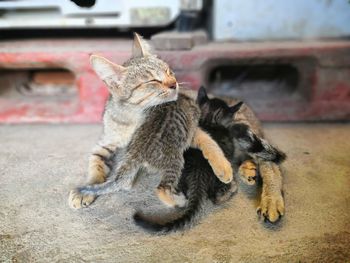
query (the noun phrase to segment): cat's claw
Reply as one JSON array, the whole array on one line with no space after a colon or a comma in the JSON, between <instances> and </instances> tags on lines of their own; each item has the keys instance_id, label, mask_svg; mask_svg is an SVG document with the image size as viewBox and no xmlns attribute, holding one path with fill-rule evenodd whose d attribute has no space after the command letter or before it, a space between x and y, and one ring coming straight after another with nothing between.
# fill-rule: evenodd
<instances>
[{"instance_id":1,"label":"cat's claw","mask_svg":"<svg viewBox=\"0 0 350 263\"><path fill-rule=\"evenodd\" d=\"M69 206L73 209L79 209L87 207L91 204L93 203L96 198L96 196L92 195L85 195L81 193L76 189L70 191L68 200Z\"/></svg>"},{"instance_id":2,"label":"cat's claw","mask_svg":"<svg viewBox=\"0 0 350 263\"><path fill-rule=\"evenodd\" d=\"M239 168L238 173L241 179L244 183L248 185L252 185L256 184L257 174L257 168L256 164L252 161L250 160L246 160L241 164Z\"/></svg>"},{"instance_id":3,"label":"cat's claw","mask_svg":"<svg viewBox=\"0 0 350 263\"><path fill-rule=\"evenodd\" d=\"M257 209L257 213L261 218L261 215L265 223L266 222L268 221L272 223L276 223L284 214L285 210L284 204L284 200L282 194L283 193L276 193L268 195L266 195L263 193L261 197L261 201L259 206Z\"/></svg>"}]
</instances>

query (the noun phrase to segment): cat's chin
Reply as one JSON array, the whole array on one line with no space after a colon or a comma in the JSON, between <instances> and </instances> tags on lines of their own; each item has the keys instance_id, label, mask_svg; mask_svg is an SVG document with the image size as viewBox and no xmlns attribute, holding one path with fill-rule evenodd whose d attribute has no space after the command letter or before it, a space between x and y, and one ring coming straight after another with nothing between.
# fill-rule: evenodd
<instances>
[{"instance_id":1,"label":"cat's chin","mask_svg":"<svg viewBox=\"0 0 350 263\"><path fill-rule=\"evenodd\" d=\"M176 90L173 95L172 93L171 97L170 95L169 98L168 102L172 101L176 101L178 98L178 93Z\"/></svg>"}]
</instances>

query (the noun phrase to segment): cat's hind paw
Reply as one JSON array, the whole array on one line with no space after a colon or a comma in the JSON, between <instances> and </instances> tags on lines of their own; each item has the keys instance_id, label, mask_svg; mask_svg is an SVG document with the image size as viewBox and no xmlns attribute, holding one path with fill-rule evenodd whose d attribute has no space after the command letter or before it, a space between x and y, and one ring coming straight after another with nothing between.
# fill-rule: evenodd
<instances>
[{"instance_id":1,"label":"cat's hind paw","mask_svg":"<svg viewBox=\"0 0 350 263\"><path fill-rule=\"evenodd\" d=\"M257 167L255 163L251 160L247 160L243 162L239 167L238 173L241 179L244 183L248 185L252 185L256 184L257 174Z\"/></svg>"},{"instance_id":2,"label":"cat's hind paw","mask_svg":"<svg viewBox=\"0 0 350 263\"><path fill-rule=\"evenodd\" d=\"M277 193L268 195L264 195L264 192L261 197L261 199L259 207L257 208L257 212L259 216L262 216L265 222L270 221L268 222L275 223L283 216L285 212L284 201L282 194L283 193Z\"/></svg>"},{"instance_id":3,"label":"cat's hind paw","mask_svg":"<svg viewBox=\"0 0 350 263\"><path fill-rule=\"evenodd\" d=\"M87 207L91 204L93 203L96 198L96 196L92 195L86 195L81 193L76 189L70 191L68 200L69 206L73 209L79 209Z\"/></svg>"},{"instance_id":4,"label":"cat's hind paw","mask_svg":"<svg viewBox=\"0 0 350 263\"><path fill-rule=\"evenodd\" d=\"M156 190L158 197L164 204L170 207L183 207L186 205L187 201L186 197L181 193L177 193L174 191L172 191L171 187L165 186L158 186Z\"/></svg>"}]
</instances>

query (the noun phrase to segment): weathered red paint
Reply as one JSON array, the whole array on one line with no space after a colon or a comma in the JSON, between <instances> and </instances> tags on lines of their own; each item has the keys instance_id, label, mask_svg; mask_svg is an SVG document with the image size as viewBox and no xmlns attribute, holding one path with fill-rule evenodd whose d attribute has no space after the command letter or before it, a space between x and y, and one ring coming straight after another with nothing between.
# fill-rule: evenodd
<instances>
[{"instance_id":1,"label":"weathered red paint","mask_svg":"<svg viewBox=\"0 0 350 263\"><path fill-rule=\"evenodd\" d=\"M321 100L330 101L335 101L333 102L341 101L350 102L350 85L345 83L335 83L334 87L332 89L328 90L321 94L319 99Z\"/></svg>"},{"instance_id":2,"label":"weathered red paint","mask_svg":"<svg viewBox=\"0 0 350 263\"><path fill-rule=\"evenodd\" d=\"M301 59L309 59L315 62L312 71L306 77L309 83L308 90L301 92L298 98L287 97L265 102L255 108L259 117L263 120L275 121L324 120L339 120L350 119L350 42L343 40L332 40L334 41L284 42L260 43L211 43L188 50L180 51L162 51L158 54L170 64L176 73L179 82L185 82L184 86L196 89L207 80L207 74L213 66L227 61L234 62L250 61L286 60L297 61ZM100 121L104 103L109 93L104 85L93 72L89 64L89 54L96 53L103 55L118 63L122 63L130 56L131 46L131 40L91 39L89 40L39 40L17 41L4 41L0 43L0 74L2 69L66 68L72 71L76 77L77 96L67 100L47 100L7 99L0 97L0 123L44 122L57 123L88 123Z\"/></svg>"}]
</instances>

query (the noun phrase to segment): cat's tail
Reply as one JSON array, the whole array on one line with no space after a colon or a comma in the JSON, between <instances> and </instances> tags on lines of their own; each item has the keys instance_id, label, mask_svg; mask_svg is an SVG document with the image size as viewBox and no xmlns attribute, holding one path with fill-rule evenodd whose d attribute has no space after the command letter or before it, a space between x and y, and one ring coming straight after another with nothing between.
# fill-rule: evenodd
<instances>
[{"instance_id":1,"label":"cat's tail","mask_svg":"<svg viewBox=\"0 0 350 263\"><path fill-rule=\"evenodd\" d=\"M82 187L80 187L77 189L80 193L88 195L102 195L118 191L120 188L116 181L108 181L106 182L101 184L89 185Z\"/></svg>"},{"instance_id":2,"label":"cat's tail","mask_svg":"<svg viewBox=\"0 0 350 263\"><path fill-rule=\"evenodd\" d=\"M173 220L163 223L154 222L140 211L138 211L133 215L134 222L145 230L152 233L166 233L179 230L182 230L190 226L196 216L201 209L202 203L206 194L205 189L202 185L198 185L194 181L190 186L188 190L188 197L189 197L185 211L181 216Z\"/></svg>"},{"instance_id":3,"label":"cat's tail","mask_svg":"<svg viewBox=\"0 0 350 263\"><path fill-rule=\"evenodd\" d=\"M270 161L278 164L286 159L286 154L272 145L262 138L261 138L252 132L248 125L240 123L238 123L231 126L230 129L231 132L241 149L242 149L251 155L259 158L263 160Z\"/></svg>"}]
</instances>

